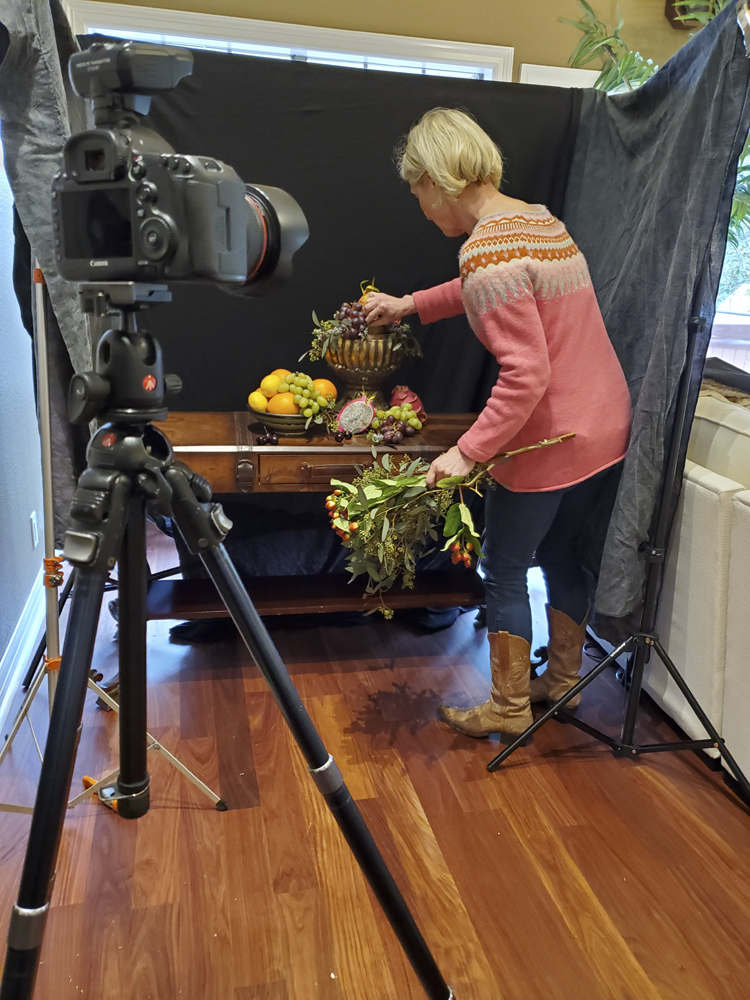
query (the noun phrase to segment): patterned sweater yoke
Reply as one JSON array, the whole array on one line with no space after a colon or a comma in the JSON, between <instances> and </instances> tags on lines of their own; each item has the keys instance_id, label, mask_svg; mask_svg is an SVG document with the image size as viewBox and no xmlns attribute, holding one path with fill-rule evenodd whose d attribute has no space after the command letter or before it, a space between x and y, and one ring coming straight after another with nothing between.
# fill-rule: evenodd
<instances>
[{"instance_id":1,"label":"patterned sweater yoke","mask_svg":"<svg viewBox=\"0 0 750 1000\"><path fill-rule=\"evenodd\" d=\"M563 224L542 206L533 206L529 211L498 214L482 219L461 249L459 261L461 282L466 295L477 298L475 305L480 312L530 293L538 300L557 299L589 286L591 282L586 261Z\"/></svg>"}]
</instances>

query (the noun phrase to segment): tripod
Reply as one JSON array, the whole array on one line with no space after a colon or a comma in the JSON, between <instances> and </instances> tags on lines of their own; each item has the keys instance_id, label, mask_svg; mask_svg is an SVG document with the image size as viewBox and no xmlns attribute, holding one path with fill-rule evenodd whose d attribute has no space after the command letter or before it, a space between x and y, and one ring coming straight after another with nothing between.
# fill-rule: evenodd
<instances>
[{"instance_id":1,"label":"tripod","mask_svg":"<svg viewBox=\"0 0 750 1000\"><path fill-rule=\"evenodd\" d=\"M32 997L49 903L101 603L109 571L119 561L119 611L121 652L120 699L120 772L111 795L120 817L141 817L149 808L149 778L146 765L146 503L173 519L191 552L200 556L242 638L262 672L309 767L312 776L385 913L430 1000L451 1000L452 996L334 761L315 729L279 655L222 544L231 524L219 504L212 503L209 483L175 460L168 440L150 421L166 419L165 392L179 390L179 378L163 374L161 350L155 339L136 327L137 310L172 298L165 286L120 283L80 286L83 310L118 317L98 343L96 371L73 376L69 401L72 420L88 421L98 414L105 422L89 442L86 467L75 492L64 552L77 571L58 684L19 891L10 922L7 951L0 992L0 1000L21 1000Z\"/></svg>"},{"instance_id":2,"label":"tripod","mask_svg":"<svg viewBox=\"0 0 750 1000\"><path fill-rule=\"evenodd\" d=\"M616 648L487 765L488 771L494 771L547 722L557 716L611 747L614 756L636 756L641 754L715 748L726 762L740 789L743 798L750 804L750 783L662 645L656 632L657 611L675 497L679 488L691 385L692 367L698 336L705 333L705 320L699 315L707 280L707 272L704 268L694 300L693 316L689 320L685 363L678 388L656 521L651 542L642 547L648 562L640 628ZM652 651L656 653L708 734L708 739L639 745L633 743L644 672ZM563 711L568 702L626 653L630 654L628 699L620 739L615 739Z\"/></svg>"}]
</instances>

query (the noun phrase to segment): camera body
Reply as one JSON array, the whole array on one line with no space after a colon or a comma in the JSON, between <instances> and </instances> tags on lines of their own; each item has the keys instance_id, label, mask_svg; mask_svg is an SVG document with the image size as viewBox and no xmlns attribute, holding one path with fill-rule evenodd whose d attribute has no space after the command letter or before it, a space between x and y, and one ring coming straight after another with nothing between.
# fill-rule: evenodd
<instances>
[{"instance_id":1,"label":"camera body","mask_svg":"<svg viewBox=\"0 0 750 1000\"><path fill-rule=\"evenodd\" d=\"M159 135L135 122L127 128L95 129L74 135L65 146L64 167L53 183L52 207L58 269L62 277L75 281L144 281L203 280L228 283L245 281L247 273L246 219L245 185L232 168L211 157L177 154Z\"/></svg>"},{"instance_id":2,"label":"camera body","mask_svg":"<svg viewBox=\"0 0 750 1000\"><path fill-rule=\"evenodd\" d=\"M69 74L76 93L92 100L96 128L73 135L64 146L63 166L53 181L52 210L57 270L64 279L80 282L137 282L209 281L240 295L259 295L287 280L291 274L293 253L307 240L308 226L302 210L292 196L276 187L244 184L233 168L212 157L180 154L143 122L153 94L169 90L192 71L193 55L184 49L133 42L96 44L70 58Z\"/></svg>"}]
</instances>

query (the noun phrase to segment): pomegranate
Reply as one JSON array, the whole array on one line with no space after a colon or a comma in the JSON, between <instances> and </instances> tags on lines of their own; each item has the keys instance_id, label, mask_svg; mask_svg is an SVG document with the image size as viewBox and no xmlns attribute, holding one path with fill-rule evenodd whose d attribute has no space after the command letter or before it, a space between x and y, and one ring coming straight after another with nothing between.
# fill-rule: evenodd
<instances>
[{"instance_id":1,"label":"pomegranate","mask_svg":"<svg viewBox=\"0 0 750 1000\"><path fill-rule=\"evenodd\" d=\"M407 403L411 404L413 410L419 419L424 423L426 415L422 402L416 394L406 386L401 385L395 387L392 393L390 404L393 407L400 407Z\"/></svg>"}]
</instances>

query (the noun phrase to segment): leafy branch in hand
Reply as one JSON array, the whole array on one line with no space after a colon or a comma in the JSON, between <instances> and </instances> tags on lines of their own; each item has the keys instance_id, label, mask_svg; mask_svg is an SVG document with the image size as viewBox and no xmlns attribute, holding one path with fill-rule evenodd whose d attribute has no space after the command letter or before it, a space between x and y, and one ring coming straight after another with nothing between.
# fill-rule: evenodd
<instances>
[{"instance_id":1,"label":"leafy branch in hand","mask_svg":"<svg viewBox=\"0 0 750 1000\"><path fill-rule=\"evenodd\" d=\"M472 555L481 556L481 546L469 508L462 499L455 503L455 491L467 489L479 493L479 485L491 479L487 468L479 465L466 477L449 477L428 488L426 481L429 465L420 459L385 454L380 462L362 470L353 483L330 480L335 489L326 502L333 526L349 550L347 567L353 579L364 574L368 577L365 595L381 594L381 610L387 618L392 616L392 610L385 605L382 595L400 580L404 587L413 589L417 562L430 542L439 542L438 525L445 517L443 551L451 548L453 561L470 565Z\"/></svg>"}]
</instances>

